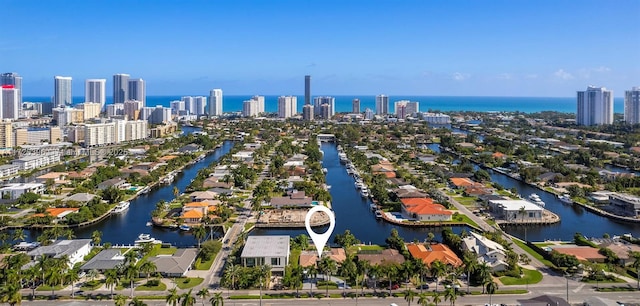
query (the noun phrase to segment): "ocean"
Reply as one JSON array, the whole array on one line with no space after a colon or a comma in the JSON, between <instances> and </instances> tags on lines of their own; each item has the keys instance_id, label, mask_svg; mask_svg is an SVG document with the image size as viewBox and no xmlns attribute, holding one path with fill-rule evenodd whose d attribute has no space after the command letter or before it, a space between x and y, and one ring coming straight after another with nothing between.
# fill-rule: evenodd
<instances>
[{"instance_id":1,"label":"ocean","mask_svg":"<svg viewBox=\"0 0 640 306\"><path fill-rule=\"evenodd\" d=\"M390 103L389 108L392 113L394 109L393 102L402 100L419 101L420 112L435 111L474 111L479 112L502 111L518 111L526 113L533 113L543 111L554 111L566 113L576 113L576 98L570 97L483 97L441 96L389 96ZM360 96L343 96L334 96L336 112L352 112L352 99L360 99L361 111L362 113L367 107L375 111L375 96L364 95ZM249 99L253 95L230 95L223 97L223 112L230 112L242 111L244 101ZM171 101L180 100L181 96L147 96L146 106L153 106L160 105L168 107ZM277 95L265 95L265 111L270 112L277 112ZM624 107L623 98L614 98L614 113L623 113ZM50 97L24 97L22 101L38 102L51 101ZM302 107L304 103L304 96L297 96L298 111L302 113ZM85 97L73 97L74 104L83 102ZM107 104L112 103L112 98L107 96Z\"/></svg>"}]
</instances>

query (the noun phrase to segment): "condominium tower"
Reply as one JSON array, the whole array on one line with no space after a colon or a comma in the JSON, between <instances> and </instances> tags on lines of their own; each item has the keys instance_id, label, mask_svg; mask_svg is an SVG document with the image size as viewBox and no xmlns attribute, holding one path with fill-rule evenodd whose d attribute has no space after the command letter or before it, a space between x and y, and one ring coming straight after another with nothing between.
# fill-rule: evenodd
<instances>
[{"instance_id":1,"label":"condominium tower","mask_svg":"<svg viewBox=\"0 0 640 306\"><path fill-rule=\"evenodd\" d=\"M377 115L384 115L389 113L389 97L385 95L377 95L376 98L376 108L375 110Z\"/></svg>"},{"instance_id":2,"label":"condominium tower","mask_svg":"<svg viewBox=\"0 0 640 306\"><path fill-rule=\"evenodd\" d=\"M352 104L352 113L360 113L360 100L358 99L353 99Z\"/></svg>"},{"instance_id":3,"label":"condominium tower","mask_svg":"<svg viewBox=\"0 0 640 306\"><path fill-rule=\"evenodd\" d=\"M71 85L72 81L72 77L54 76L54 105L59 107L62 106L68 106L72 105L72 87Z\"/></svg>"},{"instance_id":4,"label":"condominium tower","mask_svg":"<svg viewBox=\"0 0 640 306\"><path fill-rule=\"evenodd\" d=\"M0 86L3 85L13 85L16 90L17 88L18 92L18 101L19 105L22 105L22 77L21 77L16 73L12 72L10 73L6 73L0 74Z\"/></svg>"},{"instance_id":5,"label":"condominium tower","mask_svg":"<svg viewBox=\"0 0 640 306\"><path fill-rule=\"evenodd\" d=\"M624 119L627 124L636 124L640 123L640 87L633 87L631 90L625 91L624 108Z\"/></svg>"},{"instance_id":6,"label":"condominium tower","mask_svg":"<svg viewBox=\"0 0 640 306\"><path fill-rule=\"evenodd\" d=\"M113 103L124 103L128 99L129 95L128 90L129 92L129 81L130 75L126 74L117 74L113 76Z\"/></svg>"},{"instance_id":7,"label":"condominium tower","mask_svg":"<svg viewBox=\"0 0 640 306\"><path fill-rule=\"evenodd\" d=\"M310 75L306 75L305 78L305 103L303 104L307 105L311 104L311 77Z\"/></svg>"},{"instance_id":8,"label":"condominium tower","mask_svg":"<svg viewBox=\"0 0 640 306\"><path fill-rule=\"evenodd\" d=\"M142 101L143 104L146 105L145 81L140 78L136 78L138 79L129 79L128 82L128 92L127 99L129 100Z\"/></svg>"},{"instance_id":9,"label":"condominium tower","mask_svg":"<svg viewBox=\"0 0 640 306\"><path fill-rule=\"evenodd\" d=\"M293 96L280 96L278 99L278 117L281 118L287 118L291 117L296 114L297 106L297 97Z\"/></svg>"},{"instance_id":10,"label":"condominium tower","mask_svg":"<svg viewBox=\"0 0 640 306\"><path fill-rule=\"evenodd\" d=\"M20 106L22 106L18 103L19 95L19 90L12 85L1 85L0 104L0 118L5 119L18 119L19 115Z\"/></svg>"},{"instance_id":11,"label":"condominium tower","mask_svg":"<svg viewBox=\"0 0 640 306\"><path fill-rule=\"evenodd\" d=\"M211 116L221 116L223 113L223 93L221 89L214 89L210 91L210 94L207 107L208 109L208 115Z\"/></svg>"},{"instance_id":12,"label":"condominium tower","mask_svg":"<svg viewBox=\"0 0 640 306\"><path fill-rule=\"evenodd\" d=\"M100 104L100 110L104 109L106 101L106 79L87 79L85 83L85 102L92 102Z\"/></svg>"},{"instance_id":13,"label":"condominium tower","mask_svg":"<svg viewBox=\"0 0 640 306\"><path fill-rule=\"evenodd\" d=\"M577 112L576 121L578 125L594 125L613 124L613 92L602 87L589 86L586 91L577 91Z\"/></svg>"}]
</instances>

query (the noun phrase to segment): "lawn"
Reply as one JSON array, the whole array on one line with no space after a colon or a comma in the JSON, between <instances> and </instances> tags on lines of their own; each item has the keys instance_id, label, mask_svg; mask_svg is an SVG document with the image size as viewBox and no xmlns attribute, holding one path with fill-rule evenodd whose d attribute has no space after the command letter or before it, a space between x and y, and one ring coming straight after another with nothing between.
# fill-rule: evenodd
<instances>
[{"instance_id":1,"label":"lawn","mask_svg":"<svg viewBox=\"0 0 640 306\"><path fill-rule=\"evenodd\" d=\"M545 265L554 269L555 265L548 260L544 259L544 257L529 247L524 243L516 239L511 240L522 249Z\"/></svg>"},{"instance_id":2,"label":"lawn","mask_svg":"<svg viewBox=\"0 0 640 306\"><path fill-rule=\"evenodd\" d=\"M176 284L177 287L181 289L188 289L196 286L202 283L203 282L203 278L177 278L174 280Z\"/></svg>"},{"instance_id":3,"label":"lawn","mask_svg":"<svg viewBox=\"0 0 640 306\"><path fill-rule=\"evenodd\" d=\"M208 260L203 262L199 262L201 263L197 265L195 269L198 270L209 270L212 264L216 257L217 253L216 253Z\"/></svg>"},{"instance_id":4,"label":"lawn","mask_svg":"<svg viewBox=\"0 0 640 306\"><path fill-rule=\"evenodd\" d=\"M158 281L157 283L152 280L151 283L152 284L146 283L135 288L135 291L164 291L167 289L165 284L159 280L155 280Z\"/></svg>"},{"instance_id":5,"label":"lawn","mask_svg":"<svg viewBox=\"0 0 640 306\"><path fill-rule=\"evenodd\" d=\"M154 248L144 257L146 258L155 256L160 255L172 255L177 251L177 247L162 248L160 244L158 244L154 246Z\"/></svg>"},{"instance_id":6,"label":"lawn","mask_svg":"<svg viewBox=\"0 0 640 306\"><path fill-rule=\"evenodd\" d=\"M301 250L299 249L292 249L290 254L290 258L289 261L292 266L293 267L297 266L299 262L299 258L301 254Z\"/></svg>"},{"instance_id":7,"label":"lawn","mask_svg":"<svg viewBox=\"0 0 640 306\"><path fill-rule=\"evenodd\" d=\"M35 290L38 291L52 291L52 288L50 286L46 285L41 285ZM54 291L58 291L62 289L64 287L59 285L53 288Z\"/></svg>"},{"instance_id":8,"label":"lawn","mask_svg":"<svg viewBox=\"0 0 640 306\"><path fill-rule=\"evenodd\" d=\"M245 223L244 227L244 231L247 231L248 230L256 224L252 222L248 222L246 223Z\"/></svg>"},{"instance_id":9,"label":"lawn","mask_svg":"<svg viewBox=\"0 0 640 306\"><path fill-rule=\"evenodd\" d=\"M82 290L86 291L90 291L94 290L98 288L102 285L102 281L98 280L94 280L92 281L88 281L84 283L83 284L81 287Z\"/></svg>"},{"instance_id":10,"label":"lawn","mask_svg":"<svg viewBox=\"0 0 640 306\"><path fill-rule=\"evenodd\" d=\"M480 228L477 223L476 223L467 216L463 214L457 214L453 221L463 222L473 226L477 228Z\"/></svg>"},{"instance_id":11,"label":"lawn","mask_svg":"<svg viewBox=\"0 0 640 306\"><path fill-rule=\"evenodd\" d=\"M455 197L454 199L465 206L470 206L474 207L476 206L477 198L473 197Z\"/></svg>"},{"instance_id":12,"label":"lawn","mask_svg":"<svg viewBox=\"0 0 640 306\"><path fill-rule=\"evenodd\" d=\"M351 248L355 248L356 251L381 251L385 249L381 246L377 245L361 245L359 246L354 246Z\"/></svg>"},{"instance_id":13,"label":"lawn","mask_svg":"<svg viewBox=\"0 0 640 306\"><path fill-rule=\"evenodd\" d=\"M517 278L508 276L504 276L499 278L501 282L505 285L519 285L534 284L538 283L542 280L543 276L539 271L535 270L521 269L525 273L521 278Z\"/></svg>"}]
</instances>

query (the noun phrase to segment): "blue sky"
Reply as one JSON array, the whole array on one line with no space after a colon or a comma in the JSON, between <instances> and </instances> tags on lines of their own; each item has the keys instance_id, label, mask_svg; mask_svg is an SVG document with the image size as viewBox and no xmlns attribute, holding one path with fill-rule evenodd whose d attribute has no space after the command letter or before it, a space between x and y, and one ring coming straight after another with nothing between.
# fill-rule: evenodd
<instances>
[{"instance_id":1,"label":"blue sky","mask_svg":"<svg viewBox=\"0 0 640 306\"><path fill-rule=\"evenodd\" d=\"M631 87L640 85L640 0L603 1L422 1L332 1L277 0L267 1L162 1L79 0L59 1L1 0L0 18L5 26L0 43L0 70L17 72L24 77L23 92L25 96L52 96L54 75L72 76L74 95L83 95L84 78L107 78L109 90L114 73L126 73L146 80L148 95L205 94L212 88L222 88L226 94L303 94L303 75L311 74L313 78L312 94L356 94L494 96L571 96L591 84L611 88L617 97Z\"/></svg>"}]
</instances>

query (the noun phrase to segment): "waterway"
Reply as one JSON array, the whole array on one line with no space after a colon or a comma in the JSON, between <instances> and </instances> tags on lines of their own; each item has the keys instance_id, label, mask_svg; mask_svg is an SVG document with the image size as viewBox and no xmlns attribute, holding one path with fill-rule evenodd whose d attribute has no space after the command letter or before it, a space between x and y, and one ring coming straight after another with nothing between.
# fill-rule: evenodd
<instances>
[{"instance_id":1,"label":"waterway","mask_svg":"<svg viewBox=\"0 0 640 306\"><path fill-rule=\"evenodd\" d=\"M217 149L202 160L184 168L182 172L177 175L173 183L166 185L159 185L146 194L141 195L132 201L128 210L120 214L112 215L100 222L87 227L75 229L76 238L91 238L92 233L97 230L103 233L102 241L114 244L133 244L140 233L148 233L152 237L177 246L184 247L196 245L196 241L191 233L154 227L145 225L150 221L151 213L160 200L170 201L174 198L173 191L175 185L182 193L201 169L218 160L233 147L233 142L228 141L223 143L221 147ZM34 241L40 233L39 231L25 231L28 241ZM184 132L191 132L198 129L190 128Z\"/></svg>"},{"instance_id":2,"label":"waterway","mask_svg":"<svg viewBox=\"0 0 640 306\"><path fill-rule=\"evenodd\" d=\"M526 239L530 241L542 241L547 239L554 240L572 240L575 233L579 232L588 237L601 237L605 233L612 235L621 235L626 233L630 233L635 236L640 235L640 224L619 221L607 218L590 212L578 205L567 205L558 200L555 195L540 190L522 182L500 173L494 171L490 171L491 179L507 189L516 188L519 194L525 198L534 193L538 194L545 203L545 208L559 215L562 220L558 223L551 225L527 226L525 231L525 227L519 226L509 226L505 228L507 232L522 239Z\"/></svg>"},{"instance_id":3,"label":"waterway","mask_svg":"<svg viewBox=\"0 0 640 306\"><path fill-rule=\"evenodd\" d=\"M324 153L323 167L327 168L326 181L331 187L330 192L332 196L332 207L336 216L336 223L334 231L328 242L332 243L336 234L341 234L347 229L364 244L385 244L385 239L390 235L391 229L396 228L400 235L407 242L416 240L421 241L425 240L429 232L433 232L437 240L441 238L441 228L408 228L395 225L382 221L376 220L370 209L371 200L361 197L354 184L354 179L347 174L345 166L340 163L336 143L322 143L321 148ZM255 229L250 235L286 235L295 236L306 233L306 229ZM461 232L463 228L470 232L469 227L452 227L453 231L457 233ZM325 232L327 227L314 229L319 233Z\"/></svg>"}]
</instances>

